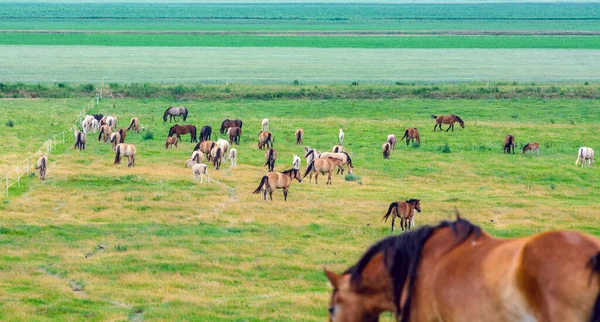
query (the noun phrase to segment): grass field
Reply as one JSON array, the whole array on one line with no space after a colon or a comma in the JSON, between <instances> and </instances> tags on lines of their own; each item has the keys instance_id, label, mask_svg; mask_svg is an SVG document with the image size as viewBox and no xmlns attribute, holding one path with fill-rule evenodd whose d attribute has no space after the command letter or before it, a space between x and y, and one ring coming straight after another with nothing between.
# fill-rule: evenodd
<instances>
[{"instance_id":1,"label":"grass field","mask_svg":"<svg viewBox=\"0 0 600 322\"><path fill-rule=\"evenodd\" d=\"M0 204L0 244L3 250L0 260L0 318L20 320L137 320L144 319L251 320L323 320L329 289L321 270L324 265L339 271L352 264L370 243L389 234L389 225L380 221L390 201L415 197L422 199L423 212L417 216L417 224L431 224L453 216L454 206L460 209L464 216L498 236L518 236L561 227L599 235L596 202L600 196L598 170L573 167L578 146L594 146L600 138L594 128L600 112L598 100L251 100L181 102L190 109L189 124L218 126L223 118L243 118L244 130L237 169L208 170L214 182L200 186L191 182L191 171L182 167L194 144L185 141L175 150L164 150L164 142L169 124L162 123L162 111L174 101L156 98L152 100L104 100L95 112L118 115L121 127L132 116L139 116L143 125L155 134L152 141L130 134L126 140L139 147L135 169L112 165L113 154L109 146L90 137L86 151L79 152L63 145L51 156L46 182L31 177L24 180L22 188L11 192L10 201ZM293 154L301 154L303 147L293 145L293 131L300 126L306 131L305 144L327 151L335 143L339 127L346 132L345 146L352 157L361 183L334 176L332 186L293 183L288 201L283 203L281 192L274 193L275 202L267 204L251 193L264 173L262 151L257 151L255 139L262 117L269 117L279 155L276 170L289 168ZM69 124L84 100L0 100L0 120L12 119L16 124L12 128L2 125L0 135L6 140L0 160L4 165L46 140L45 135ZM409 125L421 130L422 146L416 147L399 144L389 160L382 161L380 146L390 132L398 135ZM507 133L515 134L518 150L526 141L540 141L541 156L504 155L500 144ZM465 119L467 128L448 133L433 133L431 115L453 112ZM446 143L450 152L444 153Z\"/></svg>"}]
</instances>

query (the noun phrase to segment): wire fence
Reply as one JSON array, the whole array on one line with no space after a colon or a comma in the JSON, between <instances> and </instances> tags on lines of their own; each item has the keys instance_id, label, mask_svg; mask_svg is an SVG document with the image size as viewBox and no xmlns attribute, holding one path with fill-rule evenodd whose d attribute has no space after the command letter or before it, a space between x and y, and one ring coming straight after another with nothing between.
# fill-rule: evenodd
<instances>
[{"instance_id":1,"label":"wire fence","mask_svg":"<svg viewBox=\"0 0 600 322\"><path fill-rule=\"evenodd\" d=\"M56 151L57 145L72 141L75 137L71 135L78 128L88 112L96 106L99 102L98 95L96 99L84 104L82 109L79 114L72 127L60 133L53 135L46 140L38 150L30 155L22 161L16 164L14 169L6 173L4 177L3 190L6 200L8 200L10 187L21 187L21 178L35 172L39 156L43 154L49 159L51 154Z\"/></svg>"}]
</instances>

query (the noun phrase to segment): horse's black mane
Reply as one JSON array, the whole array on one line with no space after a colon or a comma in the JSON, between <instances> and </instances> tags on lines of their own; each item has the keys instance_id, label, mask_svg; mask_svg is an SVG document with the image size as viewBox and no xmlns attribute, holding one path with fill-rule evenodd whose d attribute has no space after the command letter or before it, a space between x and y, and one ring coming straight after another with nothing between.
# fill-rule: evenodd
<instances>
[{"instance_id":1,"label":"horse's black mane","mask_svg":"<svg viewBox=\"0 0 600 322\"><path fill-rule=\"evenodd\" d=\"M405 201L407 203L413 202L417 202L421 200L412 198Z\"/></svg>"},{"instance_id":2,"label":"horse's black mane","mask_svg":"<svg viewBox=\"0 0 600 322\"><path fill-rule=\"evenodd\" d=\"M351 164L349 165L353 166L352 161L348 153L344 151L341 153L344 153L347 157L348 164Z\"/></svg>"},{"instance_id":3,"label":"horse's black mane","mask_svg":"<svg viewBox=\"0 0 600 322\"><path fill-rule=\"evenodd\" d=\"M436 229L448 227L452 230L456 237L458 245L474 233L477 238L481 232L481 228L464 219L458 218L455 222L445 221L436 226L425 226L413 231L386 238L373 245L354 266L348 269L344 274L350 274L352 283L356 285L359 283L362 277L361 273L373 257L381 252L384 256L384 263L391 278L394 290L394 302L396 306L396 312L397 318L402 316L401 321L405 322L409 321L412 297L414 291L414 287L421 258L421 253L425 243ZM402 292L407 279L409 283L406 301L401 306L400 301Z\"/></svg>"},{"instance_id":4,"label":"horse's black mane","mask_svg":"<svg viewBox=\"0 0 600 322\"><path fill-rule=\"evenodd\" d=\"M455 115L455 116L459 122L463 122L463 121L459 116Z\"/></svg>"},{"instance_id":5,"label":"horse's black mane","mask_svg":"<svg viewBox=\"0 0 600 322\"><path fill-rule=\"evenodd\" d=\"M292 168L287 170L286 170L281 173L286 174L287 174L294 173L294 176L295 174L294 172L300 171L298 169Z\"/></svg>"}]
</instances>

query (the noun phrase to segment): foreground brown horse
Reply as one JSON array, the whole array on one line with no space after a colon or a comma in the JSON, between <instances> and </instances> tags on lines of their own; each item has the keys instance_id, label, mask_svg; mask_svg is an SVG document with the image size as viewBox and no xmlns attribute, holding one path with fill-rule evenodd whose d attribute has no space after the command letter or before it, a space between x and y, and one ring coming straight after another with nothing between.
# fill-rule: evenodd
<instances>
[{"instance_id":1,"label":"foreground brown horse","mask_svg":"<svg viewBox=\"0 0 600 322\"><path fill-rule=\"evenodd\" d=\"M172 148L174 145L177 149L178 139L176 137L172 136L166 138L165 148L168 149L170 145Z\"/></svg>"},{"instance_id":2,"label":"foreground brown horse","mask_svg":"<svg viewBox=\"0 0 600 322\"><path fill-rule=\"evenodd\" d=\"M537 153L538 156L539 154L539 143L537 142L530 142L523 147L523 154L525 154L529 151L530 154Z\"/></svg>"},{"instance_id":3,"label":"foreground brown horse","mask_svg":"<svg viewBox=\"0 0 600 322\"><path fill-rule=\"evenodd\" d=\"M465 128L464 123L462 119L456 115L452 114L448 115L441 115L437 116L433 115L431 116L436 120L436 124L434 126L434 133L437 127L439 126L440 131L442 131L442 124L449 124L449 126L446 132L451 129L454 131L454 123L458 121L462 128Z\"/></svg>"},{"instance_id":4,"label":"foreground brown horse","mask_svg":"<svg viewBox=\"0 0 600 322\"><path fill-rule=\"evenodd\" d=\"M296 141L296 145L302 145L303 140L304 132L302 128L299 128L295 133Z\"/></svg>"},{"instance_id":5,"label":"foreground brown horse","mask_svg":"<svg viewBox=\"0 0 600 322\"><path fill-rule=\"evenodd\" d=\"M169 129L168 137L172 136L176 134L177 137L180 142L181 140L181 134L187 134L189 133L191 137L190 142L190 143L197 142L196 127L196 126L190 124L186 125L180 125L176 124Z\"/></svg>"},{"instance_id":6,"label":"foreground brown horse","mask_svg":"<svg viewBox=\"0 0 600 322\"><path fill-rule=\"evenodd\" d=\"M415 140L420 146L420 138L419 133L417 128L409 128L405 130L405 134L404 135L401 139L401 141L405 139L406 138L407 147L410 143L412 139L413 143Z\"/></svg>"},{"instance_id":7,"label":"foreground brown horse","mask_svg":"<svg viewBox=\"0 0 600 322\"><path fill-rule=\"evenodd\" d=\"M475 321L498 322L527 321L560 321L579 322L600 321L600 240L592 236L576 232L558 231L542 233L529 237L510 239L494 238L466 220L458 218L455 222L446 221L436 226L427 226L379 241L368 250L357 263L342 274L337 274L325 269L325 273L334 289L330 299L329 312L330 321L377 321L382 312L391 312L396 315L396 321Z\"/></svg>"},{"instance_id":8,"label":"foreground brown horse","mask_svg":"<svg viewBox=\"0 0 600 322\"><path fill-rule=\"evenodd\" d=\"M504 152L506 153L510 153L512 147L512 152L514 155L514 150L515 140L514 136L513 136L509 134L507 135L506 136L504 142Z\"/></svg>"},{"instance_id":9,"label":"foreground brown horse","mask_svg":"<svg viewBox=\"0 0 600 322\"><path fill-rule=\"evenodd\" d=\"M275 189L283 189L284 201L287 201L288 190L295 178L299 183L303 180L300 176L300 170L292 168L283 172L271 172L267 175L263 176L259 185L257 189L252 194L257 194L262 191L263 195L263 200L266 201L267 199L267 192L272 202L272 194Z\"/></svg>"},{"instance_id":10,"label":"foreground brown horse","mask_svg":"<svg viewBox=\"0 0 600 322\"><path fill-rule=\"evenodd\" d=\"M394 222L396 217L400 218L400 223L402 231L407 230L411 230L411 227L414 226L414 211L421 212L420 199L410 199L405 201L392 202L389 207L387 212L382 219L386 222L389 216L392 215L392 221L391 225L392 229L392 233L394 230Z\"/></svg>"}]
</instances>

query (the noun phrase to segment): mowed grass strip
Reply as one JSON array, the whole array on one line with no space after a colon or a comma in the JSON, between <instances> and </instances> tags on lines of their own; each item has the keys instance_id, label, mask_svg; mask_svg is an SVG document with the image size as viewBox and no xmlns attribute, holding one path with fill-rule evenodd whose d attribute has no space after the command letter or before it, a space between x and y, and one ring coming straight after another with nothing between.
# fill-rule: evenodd
<instances>
[{"instance_id":1,"label":"mowed grass strip","mask_svg":"<svg viewBox=\"0 0 600 322\"><path fill-rule=\"evenodd\" d=\"M453 216L456 206L465 217L497 236L514 237L552 229L573 229L599 235L596 202L600 196L598 171L573 167L578 147L600 141L594 123L600 111L597 100L249 100L176 102L168 99L126 100L106 98L94 113L117 115L122 127L135 115L154 136L152 141L130 133L126 141L139 147L135 168L113 165L114 154L109 145L91 138L84 152L62 145L50 158L46 182L26 177L21 190L0 206L0 244L1 315L7 319L120 320L130 318L204 320L324 320L329 288L321 270L324 265L339 271L354 263L371 243L390 234L390 224L380 220L391 201L416 197L422 199L423 212L417 215L417 224L433 224ZM345 181L342 176L334 176L332 186L310 184L307 179L292 186L288 202L283 202L281 191L274 192L274 202L264 202L252 193L264 173L264 152L256 149L256 137L263 117L268 117L279 155L275 170L291 168L292 155L303 153L303 146L295 146L293 134L299 126L305 130L304 144L326 151L336 143L339 127L346 133L345 147L351 155L360 181ZM213 140L223 118L239 118L245 121L236 169L209 170L212 184L193 184L191 171L182 166L194 146L186 135L177 149L164 150L164 142L170 124L161 120L165 108L174 104L185 105L191 111L186 123L213 126ZM8 110L18 126L4 131L15 142L38 141L34 129L44 126L46 117L63 112L58 106L78 106L79 100L0 100L0 113ZM417 147L400 142L388 161L382 159L381 144L391 132L400 137L406 127L419 127L422 145ZM456 113L466 121L466 129L434 134L432 114ZM517 138L517 155L502 154L502 140L508 132ZM541 143L541 156L521 156L519 149L530 140ZM27 146L11 146L12 153L24 152Z\"/></svg>"}]
</instances>

